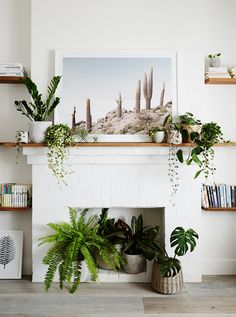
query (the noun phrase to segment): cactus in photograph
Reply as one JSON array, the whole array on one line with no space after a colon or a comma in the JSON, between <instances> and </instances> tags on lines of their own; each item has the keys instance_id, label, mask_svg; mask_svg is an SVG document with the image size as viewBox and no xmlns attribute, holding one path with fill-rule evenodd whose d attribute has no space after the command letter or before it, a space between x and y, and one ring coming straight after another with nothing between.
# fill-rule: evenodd
<instances>
[{"instance_id":1,"label":"cactus in photograph","mask_svg":"<svg viewBox=\"0 0 236 317\"><path fill-rule=\"evenodd\" d=\"M86 125L87 131L90 131L92 127L92 119L90 105L90 99L88 98L86 102Z\"/></svg>"},{"instance_id":2,"label":"cactus in photograph","mask_svg":"<svg viewBox=\"0 0 236 317\"><path fill-rule=\"evenodd\" d=\"M146 72L144 75L144 85L143 87L144 97L146 101L146 110L150 110L151 108L151 101L153 89L153 68L151 68L148 79Z\"/></svg>"},{"instance_id":3,"label":"cactus in photograph","mask_svg":"<svg viewBox=\"0 0 236 317\"><path fill-rule=\"evenodd\" d=\"M163 82L162 90L160 96L160 107L163 107L164 102L165 88L165 82Z\"/></svg>"},{"instance_id":4,"label":"cactus in photograph","mask_svg":"<svg viewBox=\"0 0 236 317\"><path fill-rule=\"evenodd\" d=\"M141 82L139 79L136 91L135 104L135 111L136 113L140 113L141 105L140 106L141 94Z\"/></svg>"},{"instance_id":5,"label":"cactus in photograph","mask_svg":"<svg viewBox=\"0 0 236 317\"><path fill-rule=\"evenodd\" d=\"M116 101L118 106L117 107L117 117L120 118L122 117L122 102L121 93L119 93L119 96L117 100Z\"/></svg>"}]
</instances>

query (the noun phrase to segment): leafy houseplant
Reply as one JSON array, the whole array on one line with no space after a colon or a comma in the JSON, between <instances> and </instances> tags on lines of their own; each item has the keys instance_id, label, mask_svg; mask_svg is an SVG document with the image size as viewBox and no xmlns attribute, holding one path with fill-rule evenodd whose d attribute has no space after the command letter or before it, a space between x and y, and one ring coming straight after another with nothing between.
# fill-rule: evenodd
<instances>
[{"instance_id":1,"label":"leafy houseplant","mask_svg":"<svg viewBox=\"0 0 236 317\"><path fill-rule=\"evenodd\" d=\"M68 154L68 147L73 146L74 142L73 139L72 132L68 125L61 124L57 124L49 127L46 132L45 141L48 147L47 157L48 161L48 165L57 179L59 183L60 181L66 184L65 177L69 172L65 170L64 165L65 160Z\"/></svg>"},{"instance_id":2,"label":"leafy houseplant","mask_svg":"<svg viewBox=\"0 0 236 317\"><path fill-rule=\"evenodd\" d=\"M149 136L151 136L154 142L158 143L162 143L164 141L165 137L165 130L163 127L162 129L157 127L154 127L149 130Z\"/></svg>"},{"instance_id":3,"label":"leafy houseplant","mask_svg":"<svg viewBox=\"0 0 236 317\"><path fill-rule=\"evenodd\" d=\"M120 267L121 256L114 246L104 237L100 236L98 232L99 225L96 225L96 216L93 216L86 220L86 213L88 209L83 210L79 216L74 208L69 208L70 221L61 223L49 223L48 225L54 232L53 234L40 238L40 245L48 243L52 246L49 249L43 257L43 264L48 265L48 269L44 280L46 291L50 288L54 279L57 269L59 273L60 288L62 289L65 282L68 284L70 293L75 292L80 282L81 274L81 265L84 260L91 275L92 282L98 280L98 272L94 255L95 251L99 252L105 262L112 266L114 270L118 267ZM109 251L110 249L112 252L112 257Z\"/></svg>"},{"instance_id":4,"label":"leafy houseplant","mask_svg":"<svg viewBox=\"0 0 236 317\"><path fill-rule=\"evenodd\" d=\"M170 257L167 252L164 245L159 242L158 248L156 248L156 256L153 264L152 281L152 285L154 289L161 293L168 294L172 294L178 291L182 288L183 282L181 266L180 260L175 257L180 256L184 256L188 251L192 252L196 246L196 239L198 239L198 234L191 228L186 231L181 227L177 227L172 231L170 238L170 245L175 248L174 251L174 257Z\"/></svg>"},{"instance_id":5,"label":"leafy houseplant","mask_svg":"<svg viewBox=\"0 0 236 317\"><path fill-rule=\"evenodd\" d=\"M28 77L24 78L24 83L33 101L28 102L24 100L16 101L15 102L16 109L32 121L29 132L30 132L30 138L32 142L40 143L44 141L44 133L46 129L49 125L49 123L44 123L52 116L53 112L58 105L60 101L59 97L54 98L55 93L60 81L61 76L54 76L51 81L47 89L47 95L44 101L42 98L42 95L38 91L37 85ZM40 127L43 126L43 128Z\"/></svg>"},{"instance_id":6,"label":"leafy houseplant","mask_svg":"<svg viewBox=\"0 0 236 317\"><path fill-rule=\"evenodd\" d=\"M207 180L209 174L214 174L215 169L213 164L214 158L214 149L212 148L217 142L223 141L221 128L218 124L214 122L209 122L211 123L206 123L202 125L201 132L196 134L192 136L192 140L195 145L189 152L188 156L185 160L184 158L182 149L179 149L176 154L178 159L181 163L185 163L188 165L194 163L198 165L199 169L195 175L195 178L199 176L203 172Z\"/></svg>"},{"instance_id":7,"label":"leafy houseplant","mask_svg":"<svg viewBox=\"0 0 236 317\"><path fill-rule=\"evenodd\" d=\"M143 271L145 267L146 259L152 260L154 256L153 250L157 247L156 242L156 238L159 232L159 226L152 227L143 225L143 219L141 213L137 219L134 215L131 221L131 227L127 223L120 219L118 220L119 228L123 233L125 237L123 244L122 250L125 255L125 258L127 262L123 267L124 271L128 273L138 273Z\"/></svg>"},{"instance_id":8,"label":"leafy houseplant","mask_svg":"<svg viewBox=\"0 0 236 317\"><path fill-rule=\"evenodd\" d=\"M178 117L179 121L180 129L182 136L183 142L191 142L197 135L200 132L201 128L201 121L195 118L192 113L188 112L187 112L183 115L181 115Z\"/></svg>"},{"instance_id":9,"label":"leafy houseplant","mask_svg":"<svg viewBox=\"0 0 236 317\"><path fill-rule=\"evenodd\" d=\"M221 53L216 53L214 54L209 54L208 56L211 68L212 67L219 67L220 65L220 61Z\"/></svg>"}]
</instances>

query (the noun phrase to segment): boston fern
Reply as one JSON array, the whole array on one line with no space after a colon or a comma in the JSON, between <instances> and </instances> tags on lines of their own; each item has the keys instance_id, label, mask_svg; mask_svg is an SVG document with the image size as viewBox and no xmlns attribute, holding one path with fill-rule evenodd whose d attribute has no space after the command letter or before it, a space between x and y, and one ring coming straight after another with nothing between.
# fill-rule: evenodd
<instances>
[{"instance_id":1,"label":"boston fern","mask_svg":"<svg viewBox=\"0 0 236 317\"><path fill-rule=\"evenodd\" d=\"M16 109L32 121L47 121L60 101L59 97L54 98L55 93L61 78L61 76L54 76L51 80L47 90L47 96L45 101L42 100L42 94L39 94L38 89L35 83L28 77L24 78L24 83L28 91L32 98L32 102L28 102L24 100L19 101L15 101Z\"/></svg>"},{"instance_id":2,"label":"boston fern","mask_svg":"<svg viewBox=\"0 0 236 317\"><path fill-rule=\"evenodd\" d=\"M159 244L156 250L156 256L155 260L160 266L160 271L163 277L173 277L180 271L181 267L181 263L175 256L184 256L188 251L192 252L196 246L196 239L198 239L198 234L191 228L186 231L181 227L177 227L172 232L170 237L170 241L171 247L175 247L174 253L174 257L170 257L167 252L163 244Z\"/></svg>"},{"instance_id":3,"label":"boston fern","mask_svg":"<svg viewBox=\"0 0 236 317\"><path fill-rule=\"evenodd\" d=\"M120 268L120 263L122 262L122 258L120 254L112 244L104 237L100 236L98 232L99 226L97 223L95 215L87 219L86 216L88 209L84 209L79 215L75 209L69 207L70 222L56 223L49 223L48 225L55 233L42 238L40 245L47 243L51 244L51 246L44 256L43 259L43 264L49 265L44 282L47 291L50 288L54 279L57 269L59 273L60 288L62 289L65 282L68 284L69 290L72 294L75 292L80 282L81 272L81 262L84 260L91 275L91 280L95 282L98 278L98 272L94 255L95 251L99 253L103 260L112 267L116 271L116 267Z\"/></svg>"}]
</instances>

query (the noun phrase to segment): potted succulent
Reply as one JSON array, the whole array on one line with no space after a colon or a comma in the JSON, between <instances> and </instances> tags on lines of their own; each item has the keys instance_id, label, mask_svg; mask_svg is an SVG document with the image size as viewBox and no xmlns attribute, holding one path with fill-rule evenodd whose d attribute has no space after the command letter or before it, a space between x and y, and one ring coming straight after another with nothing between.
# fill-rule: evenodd
<instances>
[{"instance_id":1,"label":"potted succulent","mask_svg":"<svg viewBox=\"0 0 236 317\"><path fill-rule=\"evenodd\" d=\"M151 282L153 289L160 293L167 294L172 294L176 293L180 291L183 285L183 278L181 266L181 262L175 257L180 256L184 256L188 251L192 252L196 246L196 239L198 239L198 234L191 228L186 231L181 227L177 227L172 231L170 238L170 245L175 248L173 257L169 256L163 244L159 242L158 246L156 249L156 255L153 264L152 278Z\"/></svg>"},{"instance_id":2,"label":"potted succulent","mask_svg":"<svg viewBox=\"0 0 236 317\"><path fill-rule=\"evenodd\" d=\"M201 130L202 125L200 120L196 119L192 113L188 112L187 111L184 115L180 115L178 118L179 120L180 129L182 136L183 142L192 142L195 137L196 137L197 133L199 134Z\"/></svg>"},{"instance_id":3,"label":"potted succulent","mask_svg":"<svg viewBox=\"0 0 236 317\"><path fill-rule=\"evenodd\" d=\"M62 124L58 124L48 127L45 137L45 142L48 147L47 157L48 161L48 166L51 170L58 181L58 183L62 182L62 183L66 184L65 177L69 172L65 170L64 163L66 158L68 154L68 147L74 145L73 137L72 132L68 125Z\"/></svg>"},{"instance_id":4,"label":"potted succulent","mask_svg":"<svg viewBox=\"0 0 236 317\"><path fill-rule=\"evenodd\" d=\"M79 285L81 280L82 268L82 263L85 263L91 275L91 280L95 282L98 278L98 271L94 254L96 250L99 253L105 262L112 266L114 270L120 267L121 257L119 253L113 245L106 238L99 235L98 231L99 225L96 225L96 215L92 216L87 219L86 216L88 209L84 209L79 215L74 208L69 208L69 222L55 223L49 223L48 226L55 232L40 239L40 245L48 243L52 246L49 249L43 257L43 264L48 266L44 281L46 290L50 288L54 279L57 270L59 274L59 285L62 290L64 283L67 283L69 288L70 293L74 293Z\"/></svg>"},{"instance_id":5,"label":"potted succulent","mask_svg":"<svg viewBox=\"0 0 236 317\"><path fill-rule=\"evenodd\" d=\"M221 54L222 53L217 53L213 54L209 54L208 56L209 60L209 65L212 67L219 67L221 63L221 58L220 60Z\"/></svg>"},{"instance_id":6,"label":"potted succulent","mask_svg":"<svg viewBox=\"0 0 236 317\"><path fill-rule=\"evenodd\" d=\"M59 103L61 98L57 97L54 99L55 93L61 78L61 76L54 76L51 80L47 90L47 96L45 100L42 100L42 94L39 93L36 84L28 77L24 78L24 83L32 99L31 103L24 100L15 101L15 105L17 110L30 119L29 128L29 135L31 142L38 143L43 143L45 136L45 132L52 122L47 120L52 116L53 112Z\"/></svg>"},{"instance_id":7,"label":"potted succulent","mask_svg":"<svg viewBox=\"0 0 236 317\"><path fill-rule=\"evenodd\" d=\"M146 267L146 259L152 260L154 256L153 250L157 247L156 242L156 238L159 232L159 226L152 227L143 225L143 219L141 213L137 219L134 215L131 221L131 226L119 218L118 222L120 230L124 233L125 238L123 242L123 246L122 249L126 263L122 267L125 272L131 274L136 274L144 271Z\"/></svg>"},{"instance_id":8,"label":"potted succulent","mask_svg":"<svg viewBox=\"0 0 236 317\"><path fill-rule=\"evenodd\" d=\"M102 212L99 216L98 223L98 234L101 236L106 238L117 250L119 253L121 250L121 244L124 239L125 238L123 232L119 229L118 222L114 219L116 218L109 218L108 215L109 208L102 208ZM98 252L96 254L96 261L99 267L106 270L112 270L112 266L105 262ZM112 253L112 249L107 252ZM126 262L122 261L124 265L124 263Z\"/></svg>"}]
</instances>

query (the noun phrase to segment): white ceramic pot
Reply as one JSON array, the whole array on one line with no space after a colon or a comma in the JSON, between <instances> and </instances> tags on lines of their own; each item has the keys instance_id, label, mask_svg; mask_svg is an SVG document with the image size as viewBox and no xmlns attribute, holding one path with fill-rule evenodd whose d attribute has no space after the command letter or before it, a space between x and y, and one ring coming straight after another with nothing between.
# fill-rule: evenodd
<instances>
[{"instance_id":1,"label":"white ceramic pot","mask_svg":"<svg viewBox=\"0 0 236 317\"><path fill-rule=\"evenodd\" d=\"M158 132L154 133L153 137L153 141L156 143L162 143L164 141L165 137L165 132L163 131L156 131Z\"/></svg>"},{"instance_id":2,"label":"white ceramic pot","mask_svg":"<svg viewBox=\"0 0 236 317\"><path fill-rule=\"evenodd\" d=\"M214 57L216 58L210 58L209 61L210 67L219 67L221 64L221 59L218 57Z\"/></svg>"},{"instance_id":3,"label":"white ceramic pot","mask_svg":"<svg viewBox=\"0 0 236 317\"><path fill-rule=\"evenodd\" d=\"M35 122L30 121L29 126L29 137L31 141L31 142L36 143L43 143L45 138L45 134L48 127L52 125L52 122L46 121L33 121Z\"/></svg>"},{"instance_id":4,"label":"white ceramic pot","mask_svg":"<svg viewBox=\"0 0 236 317\"><path fill-rule=\"evenodd\" d=\"M136 255L124 254L124 258L126 262L122 267L125 272L129 274L137 274L145 271L146 267L146 261L143 255Z\"/></svg>"},{"instance_id":5,"label":"white ceramic pot","mask_svg":"<svg viewBox=\"0 0 236 317\"><path fill-rule=\"evenodd\" d=\"M167 143L174 144L181 144L182 142L182 135L180 131L176 130L170 130L168 133Z\"/></svg>"}]
</instances>

